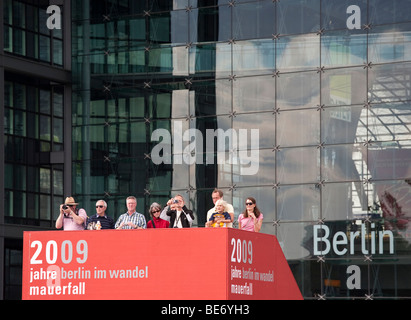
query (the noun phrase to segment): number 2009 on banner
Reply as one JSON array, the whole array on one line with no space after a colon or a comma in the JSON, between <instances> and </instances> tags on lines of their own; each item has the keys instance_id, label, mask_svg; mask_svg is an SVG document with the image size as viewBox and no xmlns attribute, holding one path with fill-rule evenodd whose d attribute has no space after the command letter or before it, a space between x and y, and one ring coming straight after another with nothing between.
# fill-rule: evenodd
<instances>
[{"instance_id":1,"label":"number 2009 on banner","mask_svg":"<svg viewBox=\"0 0 411 320\"><path fill-rule=\"evenodd\" d=\"M58 245L56 241L51 240L46 243L45 254L46 262L49 264L55 264L58 258ZM72 241L66 240L62 242L60 250L61 260L65 265L71 262L73 258L73 246ZM79 240L76 245L76 253L80 256L76 258L77 263L82 264L86 262L88 257L88 243L84 240ZM41 241L36 240L31 243L30 247L36 249L33 255L30 260L30 264L42 264L44 261L38 258L42 251L43 245Z\"/></svg>"},{"instance_id":2,"label":"number 2009 on banner","mask_svg":"<svg viewBox=\"0 0 411 320\"><path fill-rule=\"evenodd\" d=\"M231 258L231 262L236 263L242 263L240 262L252 264L253 258L253 250L252 241L248 241L244 240L242 241L239 239L232 238L231 241L232 249Z\"/></svg>"}]
</instances>

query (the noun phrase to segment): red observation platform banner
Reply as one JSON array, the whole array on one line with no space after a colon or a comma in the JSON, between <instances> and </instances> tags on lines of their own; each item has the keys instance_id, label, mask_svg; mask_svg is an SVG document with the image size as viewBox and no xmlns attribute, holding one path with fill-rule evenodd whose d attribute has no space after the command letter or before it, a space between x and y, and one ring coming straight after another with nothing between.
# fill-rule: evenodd
<instances>
[{"instance_id":1,"label":"red observation platform banner","mask_svg":"<svg viewBox=\"0 0 411 320\"><path fill-rule=\"evenodd\" d=\"M58 231L24 232L22 297L27 300L36 299L96 299L193 300L302 299L302 296L278 242L276 236L227 228L194 228L188 229L103 230L95 231Z\"/></svg>"}]
</instances>

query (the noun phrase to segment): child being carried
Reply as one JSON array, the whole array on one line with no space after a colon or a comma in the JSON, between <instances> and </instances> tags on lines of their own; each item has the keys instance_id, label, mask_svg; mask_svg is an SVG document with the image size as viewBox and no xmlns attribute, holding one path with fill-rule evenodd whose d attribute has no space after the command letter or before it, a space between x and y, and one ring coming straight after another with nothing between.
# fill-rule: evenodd
<instances>
[{"instance_id":1,"label":"child being carried","mask_svg":"<svg viewBox=\"0 0 411 320\"><path fill-rule=\"evenodd\" d=\"M215 203L216 207L216 212L212 214L209 220L206 224L206 227L226 227L226 224L231 222L231 218L228 212L226 212L226 203L224 200L220 199Z\"/></svg>"}]
</instances>

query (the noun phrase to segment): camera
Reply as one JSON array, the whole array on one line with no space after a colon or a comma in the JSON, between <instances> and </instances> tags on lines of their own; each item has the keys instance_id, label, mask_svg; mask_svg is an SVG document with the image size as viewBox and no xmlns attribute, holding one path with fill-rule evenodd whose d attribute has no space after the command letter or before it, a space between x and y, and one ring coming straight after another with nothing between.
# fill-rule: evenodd
<instances>
[{"instance_id":1,"label":"camera","mask_svg":"<svg viewBox=\"0 0 411 320\"><path fill-rule=\"evenodd\" d=\"M68 206L64 204L63 203L62 209L64 210L68 209Z\"/></svg>"},{"instance_id":2,"label":"camera","mask_svg":"<svg viewBox=\"0 0 411 320\"><path fill-rule=\"evenodd\" d=\"M174 199L173 203L177 204L178 202L179 204L179 201L175 199Z\"/></svg>"}]
</instances>

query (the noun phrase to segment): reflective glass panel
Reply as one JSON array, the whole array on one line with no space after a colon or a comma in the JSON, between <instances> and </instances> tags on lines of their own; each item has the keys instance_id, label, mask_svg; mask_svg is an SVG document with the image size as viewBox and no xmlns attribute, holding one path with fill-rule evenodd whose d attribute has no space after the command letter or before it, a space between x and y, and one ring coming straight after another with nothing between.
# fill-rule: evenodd
<instances>
[{"instance_id":1,"label":"reflective glass panel","mask_svg":"<svg viewBox=\"0 0 411 320\"><path fill-rule=\"evenodd\" d=\"M371 202L370 200L370 209L377 215L381 216L384 220L384 226L386 230L392 230L396 237L396 253L399 255L409 254L409 250L405 244L411 242L410 229L411 225L410 224L411 214L409 208L411 199L410 198L410 184L402 180L373 181L371 187L373 197ZM376 175L375 178L379 178Z\"/></svg>"},{"instance_id":2,"label":"reflective glass panel","mask_svg":"<svg viewBox=\"0 0 411 320\"><path fill-rule=\"evenodd\" d=\"M367 160L366 147L362 144L355 144L353 145L349 144L347 145L326 145L322 150L322 179L326 181L361 181L367 178L366 158Z\"/></svg>"},{"instance_id":3,"label":"reflective glass panel","mask_svg":"<svg viewBox=\"0 0 411 320\"><path fill-rule=\"evenodd\" d=\"M240 4L233 7L233 37L238 40L243 39L253 39L268 38L270 39L275 32L275 3L269 0L268 0L244 4Z\"/></svg>"},{"instance_id":4,"label":"reflective glass panel","mask_svg":"<svg viewBox=\"0 0 411 320\"><path fill-rule=\"evenodd\" d=\"M329 0L325 1L321 1L322 27L327 30L346 29L347 27L347 20L354 14L353 10L347 10L352 4L358 7L360 12L358 13L360 18L359 24L362 28L362 25L367 23L367 0L359 0L354 2L350 0ZM357 32L357 30L350 30L350 32Z\"/></svg>"},{"instance_id":5,"label":"reflective glass panel","mask_svg":"<svg viewBox=\"0 0 411 320\"><path fill-rule=\"evenodd\" d=\"M280 109L289 109L312 108L319 106L320 102L320 76L315 72L304 72L302 73L294 73L280 74L280 76L277 80L277 107Z\"/></svg>"},{"instance_id":6,"label":"reflective glass panel","mask_svg":"<svg viewBox=\"0 0 411 320\"><path fill-rule=\"evenodd\" d=\"M355 65L361 65L367 61L367 35L365 31L353 32L350 30L346 30L342 31L325 32L321 38L321 65L327 67L331 67ZM370 61L374 61L371 58Z\"/></svg>"},{"instance_id":7,"label":"reflective glass panel","mask_svg":"<svg viewBox=\"0 0 411 320\"><path fill-rule=\"evenodd\" d=\"M320 112L315 109L306 109L302 110L282 111L277 116L277 125L278 129L277 144L283 147L293 146L314 145L318 145L320 142L320 132L319 128L320 124Z\"/></svg>"},{"instance_id":8,"label":"reflective glass panel","mask_svg":"<svg viewBox=\"0 0 411 320\"><path fill-rule=\"evenodd\" d=\"M289 0L287 1L281 1L277 3L278 17L279 18L278 25L278 33L283 34L294 34L315 32L319 30L320 22L320 0L301 1L299 0Z\"/></svg>"},{"instance_id":9,"label":"reflective glass panel","mask_svg":"<svg viewBox=\"0 0 411 320\"><path fill-rule=\"evenodd\" d=\"M268 150L250 150L238 152L238 164L232 165L237 172L233 172L233 183L238 186L269 185L275 183L275 153L270 149ZM237 169L238 165L240 169Z\"/></svg>"},{"instance_id":10,"label":"reflective glass panel","mask_svg":"<svg viewBox=\"0 0 411 320\"><path fill-rule=\"evenodd\" d=\"M404 22L406 21L410 21L409 13L411 10L411 2L408 0L398 0L387 2L383 0L370 0L369 2L370 10L369 8L370 16L370 23L374 25L387 24Z\"/></svg>"},{"instance_id":11,"label":"reflective glass panel","mask_svg":"<svg viewBox=\"0 0 411 320\"><path fill-rule=\"evenodd\" d=\"M410 102L405 101L405 102L374 104L368 113L368 125L369 135L373 141L381 142L380 144L376 143L378 145L383 148L402 148L409 149L411 146L411 107Z\"/></svg>"},{"instance_id":12,"label":"reflective glass panel","mask_svg":"<svg viewBox=\"0 0 411 320\"><path fill-rule=\"evenodd\" d=\"M410 148L401 148L392 144L383 148L370 146L368 152L368 157L367 162L370 173L373 180L392 179L408 179L411 175L411 152Z\"/></svg>"},{"instance_id":13,"label":"reflective glass panel","mask_svg":"<svg viewBox=\"0 0 411 320\"><path fill-rule=\"evenodd\" d=\"M317 221L320 217L320 190L313 185L285 186L280 186L277 190L277 219L281 220L304 221Z\"/></svg>"},{"instance_id":14,"label":"reflective glass panel","mask_svg":"<svg viewBox=\"0 0 411 320\"><path fill-rule=\"evenodd\" d=\"M232 95L231 90L232 83L226 79L224 80L211 81L206 81L194 82L190 89L192 89L191 93L194 97L195 115L200 116L211 116L223 114L227 114L228 115L231 111L231 99ZM192 111L190 114L194 114Z\"/></svg>"},{"instance_id":15,"label":"reflective glass panel","mask_svg":"<svg viewBox=\"0 0 411 320\"><path fill-rule=\"evenodd\" d=\"M330 69L322 73L322 103L326 106L362 104L366 101L366 78L367 74L365 69L361 66L356 68Z\"/></svg>"},{"instance_id":16,"label":"reflective glass panel","mask_svg":"<svg viewBox=\"0 0 411 320\"><path fill-rule=\"evenodd\" d=\"M367 214L368 206L368 193L365 185L360 181L355 182L337 183L326 183L322 188L322 217L331 221L336 220L340 221L351 220L358 216L359 218L361 214Z\"/></svg>"},{"instance_id":17,"label":"reflective glass panel","mask_svg":"<svg viewBox=\"0 0 411 320\"><path fill-rule=\"evenodd\" d=\"M275 115L271 112L269 113L243 114L236 115L233 119L233 128L238 136L239 137L238 144L240 150L249 149L269 148L272 149L275 144ZM244 141L245 136L248 141Z\"/></svg>"},{"instance_id":18,"label":"reflective glass panel","mask_svg":"<svg viewBox=\"0 0 411 320\"><path fill-rule=\"evenodd\" d=\"M294 71L299 70L316 70L316 68L320 67L320 37L315 34L288 36L280 37L277 41L276 64L276 68L282 72L292 70Z\"/></svg>"},{"instance_id":19,"label":"reflective glass panel","mask_svg":"<svg viewBox=\"0 0 411 320\"><path fill-rule=\"evenodd\" d=\"M410 22L405 24L393 25L374 27L371 31L369 37L369 61L376 63L396 62L401 61L407 61L411 60L411 26Z\"/></svg>"},{"instance_id":20,"label":"reflective glass panel","mask_svg":"<svg viewBox=\"0 0 411 320\"><path fill-rule=\"evenodd\" d=\"M318 148L314 147L305 147L301 148L284 148L277 152L277 176L278 174L277 182L283 184L306 183L314 183L318 181L320 176L319 166L320 156L320 152Z\"/></svg>"},{"instance_id":21,"label":"reflective glass panel","mask_svg":"<svg viewBox=\"0 0 411 320\"><path fill-rule=\"evenodd\" d=\"M271 74L275 68L275 43L270 39L268 40L259 40L237 41L235 45L233 45L233 73L237 76L248 75Z\"/></svg>"},{"instance_id":22,"label":"reflective glass panel","mask_svg":"<svg viewBox=\"0 0 411 320\"><path fill-rule=\"evenodd\" d=\"M304 222L287 223L283 223L282 224L280 220L280 224L277 228L276 235L281 246L286 259L290 260L305 259L309 258L312 254L312 232L313 224ZM314 281L311 274L311 286L315 286Z\"/></svg>"},{"instance_id":23,"label":"reflective glass panel","mask_svg":"<svg viewBox=\"0 0 411 320\"><path fill-rule=\"evenodd\" d=\"M26 132L27 124L26 126L27 121L26 116L26 112L25 112L17 110L14 113L14 134L17 135L22 136L26 136Z\"/></svg>"},{"instance_id":24,"label":"reflective glass panel","mask_svg":"<svg viewBox=\"0 0 411 320\"><path fill-rule=\"evenodd\" d=\"M347 143L362 142L367 140L367 131L364 127L367 113L364 110L363 105L359 106L346 106L325 108L322 112L321 117L321 132L322 142L329 144Z\"/></svg>"},{"instance_id":25,"label":"reflective glass panel","mask_svg":"<svg viewBox=\"0 0 411 320\"><path fill-rule=\"evenodd\" d=\"M409 76L411 73L411 63L400 63L398 64L391 64L377 65L368 71L368 100L375 103L382 102L389 102L406 101L411 100L411 93L409 89Z\"/></svg>"},{"instance_id":26,"label":"reflective glass panel","mask_svg":"<svg viewBox=\"0 0 411 320\"><path fill-rule=\"evenodd\" d=\"M171 11L170 13L171 19L170 17L171 39L172 44L187 44L189 41L189 31L187 27L189 23L189 13L184 10L178 10L176 11ZM163 17L159 24L163 25L164 24L166 17ZM190 39L190 41L194 41L194 39ZM164 32L165 30L160 31Z\"/></svg>"},{"instance_id":27,"label":"reflective glass panel","mask_svg":"<svg viewBox=\"0 0 411 320\"><path fill-rule=\"evenodd\" d=\"M246 77L238 78L233 83L233 109L238 112L271 111L275 109L275 84L276 80L275 77L269 76L261 76L257 77Z\"/></svg>"}]
</instances>

